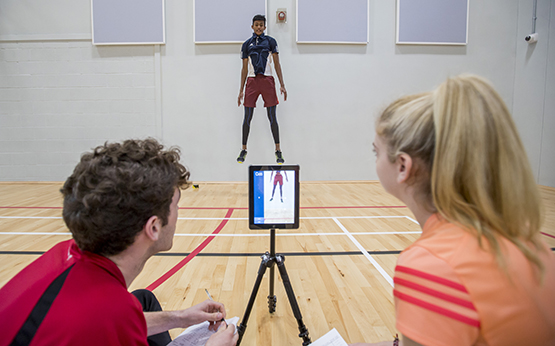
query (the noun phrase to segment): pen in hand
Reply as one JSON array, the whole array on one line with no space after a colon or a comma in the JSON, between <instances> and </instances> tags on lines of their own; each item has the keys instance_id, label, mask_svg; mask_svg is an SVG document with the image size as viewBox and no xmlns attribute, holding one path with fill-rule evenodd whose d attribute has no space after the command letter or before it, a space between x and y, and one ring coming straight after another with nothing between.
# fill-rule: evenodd
<instances>
[{"instance_id":1,"label":"pen in hand","mask_svg":"<svg viewBox=\"0 0 555 346\"><path fill-rule=\"evenodd\" d=\"M205 289L206 294L207 294L209 299L212 301L214 301L211 296L207 289ZM228 325L227 322L226 322L224 317L223 319L222 317L221 322L225 323L227 329Z\"/></svg>"}]
</instances>

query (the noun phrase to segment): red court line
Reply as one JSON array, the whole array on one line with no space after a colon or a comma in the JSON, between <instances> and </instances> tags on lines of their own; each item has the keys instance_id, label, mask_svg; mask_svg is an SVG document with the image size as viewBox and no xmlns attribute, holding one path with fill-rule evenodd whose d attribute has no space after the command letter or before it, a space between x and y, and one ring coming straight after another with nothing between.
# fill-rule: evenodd
<instances>
[{"instance_id":1,"label":"red court line","mask_svg":"<svg viewBox=\"0 0 555 346\"><path fill-rule=\"evenodd\" d=\"M555 236L553 236L553 235L542 232L541 233L541 234L552 238L555 238Z\"/></svg>"},{"instance_id":2,"label":"red court line","mask_svg":"<svg viewBox=\"0 0 555 346\"><path fill-rule=\"evenodd\" d=\"M206 238L197 248L181 261L171 269L147 287L146 288L147 290L152 291L158 287L177 272L191 260L207 246L223 228L228 221L229 216L230 217L234 210L233 208L229 208L221 223L218 226L211 235Z\"/></svg>"}]
</instances>

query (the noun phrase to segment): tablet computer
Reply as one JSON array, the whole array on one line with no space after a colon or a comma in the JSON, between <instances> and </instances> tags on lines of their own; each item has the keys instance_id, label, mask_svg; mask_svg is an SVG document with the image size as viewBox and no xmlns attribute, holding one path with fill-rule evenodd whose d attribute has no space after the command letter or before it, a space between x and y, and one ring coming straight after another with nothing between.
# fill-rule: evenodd
<instances>
[{"instance_id":1,"label":"tablet computer","mask_svg":"<svg viewBox=\"0 0 555 346\"><path fill-rule=\"evenodd\" d=\"M299 196L300 192L299 175L299 165L251 165L249 168L249 229L295 229L299 228Z\"/></svg>"}]
</instances>

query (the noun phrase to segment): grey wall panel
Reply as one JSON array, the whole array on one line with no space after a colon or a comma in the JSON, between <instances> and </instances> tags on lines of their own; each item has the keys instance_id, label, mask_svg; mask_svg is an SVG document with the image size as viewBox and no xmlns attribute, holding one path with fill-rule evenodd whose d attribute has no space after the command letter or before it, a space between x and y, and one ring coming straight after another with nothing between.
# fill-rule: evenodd
<instances>
[{"instance_id":1,"label":"grey wall panel","mask_svg":"<svg viewBox=\"0 0 555 346\"><path fill-rule=\"evenodd\" d=\"M47 1L37 0L0 0L0 39L4 40L15 39L44 39L77 38L90 38L91 33L90 12L90 0L51 0Z\"/></svg>"},{"instance_id":2,"label":"grey wall panel","mask_svg":"<svg viewBox=\"0 0 555 346\"><path fill-rule=\"evenodd\" d=\"M165 44L164 0L92 0L92 16L93 44L99 45L106 44Z\"/></svg>"},{"instance_id":3,"label":"grey wall panel","mask_svg":"<svg viewBox=\"0 0 555 346\"><path fill-rule=\"evenodd\" d=\"M194 3L194 37L195 43L226 43L243 42L252 35L252 18L257 14L266 15L266 0L242 0L240 4L234 1L224 0L196 0Z\"/></svg>"},{"instance_id":4,"label":"grey wall panel","mask_svg":"<svg viewBox=\"0 0 555 346\"><path fill-rule=\"evenodd\" d=\"M353 43L366 44L368 40L368 0L349 0L345 1L325 0L297 0L297 43Z\"/></svg>"},{"instance_id":5,"label":"grey wall panel","mask_svg":"<svg viewBox=\"0 0 555 346\"><path fill-rule=\"evenodd\" d=\"M397 5L397 43L418 44L467 44L468 0L398 0Z\"/></svg>"}]
</instances>

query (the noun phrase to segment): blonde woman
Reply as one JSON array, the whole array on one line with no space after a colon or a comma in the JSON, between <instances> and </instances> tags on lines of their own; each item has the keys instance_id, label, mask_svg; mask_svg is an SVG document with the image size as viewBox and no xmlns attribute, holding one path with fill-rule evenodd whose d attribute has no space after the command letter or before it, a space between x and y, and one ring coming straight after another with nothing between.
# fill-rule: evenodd
<instances>
[{"instance_id":1,"label":"blonde woman","mask_svg":"<svg viewBox=\"0 0 555 346\"><path fill-rule=\"evenodd\" d=\"M541 210L539 193L522 144L506 105L488 82L477 76L463 75L449 79L432 92L404 97L389 105L377 120L374 146L378 176L385 189L408 206L422 227L422 236L400 254L395 271L396 327L403 336L403 345L555 345L555 256L540 238Z\"/></svg>"}]
</instances>

